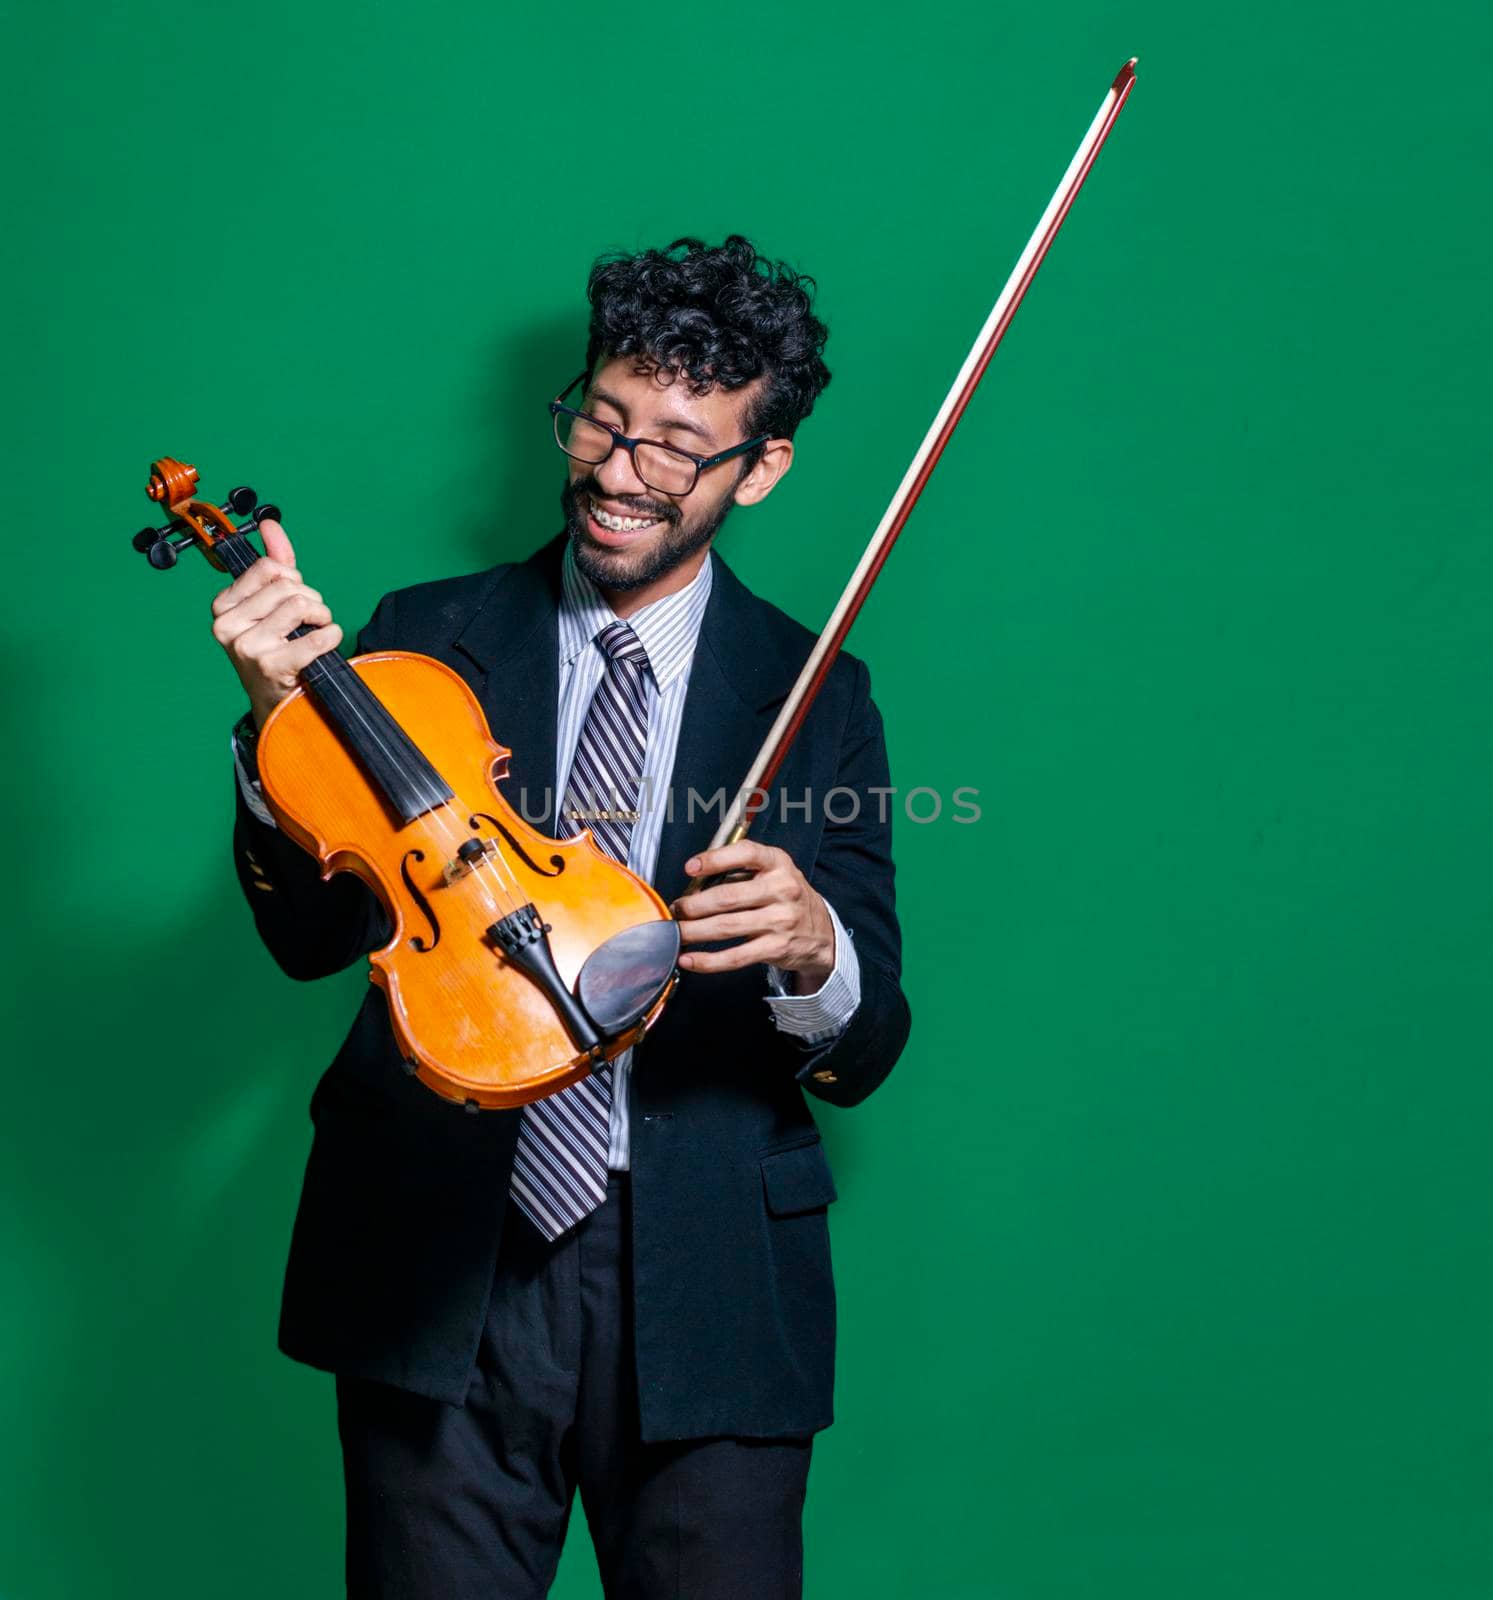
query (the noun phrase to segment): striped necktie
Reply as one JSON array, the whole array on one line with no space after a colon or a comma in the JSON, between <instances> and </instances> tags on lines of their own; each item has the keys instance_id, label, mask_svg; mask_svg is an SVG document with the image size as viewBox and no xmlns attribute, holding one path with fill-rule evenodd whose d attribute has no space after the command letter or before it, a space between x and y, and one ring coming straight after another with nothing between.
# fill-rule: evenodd
<instances>
[{"instance_id":1,"label":"striped necktie","mask_svg":"<svg viewBox=\"0 0 1493 1600\"><path fill-rule=\"evenodd\" d=\"M578 741L561 809L559 835L568 838L589 825L598 847L625 866L639 799L648 728L647 695L648 655L630 625L616 620L602 629L595 640L607 657L605 673L592 698ZM606 1192L613 1068L608 1062L567 1088L523 1108L510 1192L518 1207L547 1239L553 1240L597 1208Z\"/></svg>"}]
</instances>

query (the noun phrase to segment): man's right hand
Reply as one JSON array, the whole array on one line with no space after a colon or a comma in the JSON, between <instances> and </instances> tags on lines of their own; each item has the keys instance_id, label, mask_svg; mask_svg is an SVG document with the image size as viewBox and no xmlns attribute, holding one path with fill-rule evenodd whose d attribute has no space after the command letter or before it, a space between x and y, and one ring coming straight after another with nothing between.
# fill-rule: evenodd
<instances>
[{"instance_id":1,"label":"man's right hand","mask_svg":"<svg viewBox=\"0 0 1493 1600\"><path fill-rule=\"evenodd\" d=\"M336 648L344 636L318 592L304 584L295 565L292 545L279 522L266 519L258 525L267 555L213 599L213 635L224 648L249 696L256 725L262 727L270 712L296 688L299 674L311 661ZM289 634L304 624L315 630L301 639L291 640Z\"/></svg>"}]
</instances>

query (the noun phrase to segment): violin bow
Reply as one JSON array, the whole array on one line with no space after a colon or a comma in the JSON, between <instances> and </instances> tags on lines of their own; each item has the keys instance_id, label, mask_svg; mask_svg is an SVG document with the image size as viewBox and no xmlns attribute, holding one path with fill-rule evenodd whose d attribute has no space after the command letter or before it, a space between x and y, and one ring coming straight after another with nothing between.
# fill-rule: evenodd
<instances>
[{"instance_id":1,"label":"violin bow","mask_svg":"<svg viewBox=\"0 0 1493 1600\"><path fill-rule=\"evenodd\" d=\"M1129 59L1116 76L988 316L822 632L708 848L713 849L745 839L755 815L767 805L771 787L870 590L1023 299L1133 87L1136 58ZM708 880L695 877L685 892L694 892Z\"/></svg>"}]
</instances>

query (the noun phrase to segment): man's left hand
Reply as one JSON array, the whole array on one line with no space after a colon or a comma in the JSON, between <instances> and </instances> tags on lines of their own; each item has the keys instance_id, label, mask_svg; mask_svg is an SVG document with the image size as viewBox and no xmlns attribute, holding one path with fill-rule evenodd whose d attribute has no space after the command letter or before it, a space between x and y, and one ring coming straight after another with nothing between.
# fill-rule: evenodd
<instances>
[{"instance_id":1,"label":"man's left hand","mask_svg":"<svg viewBox=\"0 0 1493 1600\"><path fill-rule=\"evenodd\" d=\"M678 922L684 951L678 964L691 972L725 972L763 962L795 973L793 991L809 995L823 986L835 965L835 938L828 908L784 850L745 840L701 853L687 862L685 870L693 879L744 870L753 873L749 880L720 884L683 896L670 907ZM740 941L725 950L709 952L689 947L729 939Z\"/></svg>"}]
</instances>

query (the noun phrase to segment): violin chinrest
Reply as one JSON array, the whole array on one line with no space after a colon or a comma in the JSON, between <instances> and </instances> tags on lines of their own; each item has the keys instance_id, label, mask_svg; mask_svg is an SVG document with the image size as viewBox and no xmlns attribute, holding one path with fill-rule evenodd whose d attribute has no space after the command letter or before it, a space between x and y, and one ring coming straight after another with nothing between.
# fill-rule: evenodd
<instances>
[{"instance_id":1,"label":"violin chinrest","mask_svg":"<svg viewBox=\"0 0 1493 1600\"><path fill-rule=\"evenodd\" d=\"M588 1016L605 1037L615 1037L636 1024L654 1004L673 977L680 946L679 926L672 920L657 920L625 928L597 947L581 966L574 993Z\"/></svg>"}]
</instances>

